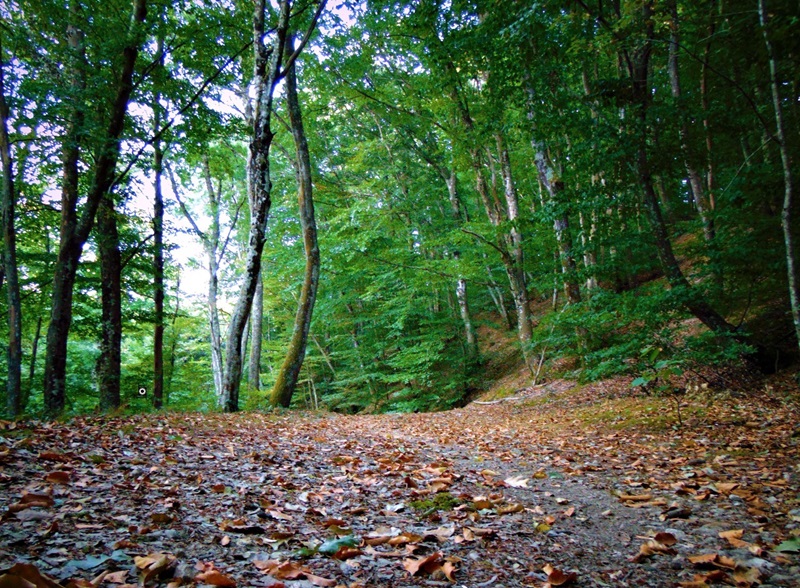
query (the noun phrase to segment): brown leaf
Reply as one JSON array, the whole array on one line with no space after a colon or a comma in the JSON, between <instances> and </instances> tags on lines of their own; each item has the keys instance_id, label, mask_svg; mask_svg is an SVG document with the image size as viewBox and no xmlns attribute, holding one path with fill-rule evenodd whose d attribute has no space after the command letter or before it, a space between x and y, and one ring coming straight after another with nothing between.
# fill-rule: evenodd
<instances>
[{"instance_id":1,"label":"brown leaf","mask_svg":"<svg viewBox=\"0 0 800 588\"><path fill-rule=\"evenodd\" d=\"M61 588L61 585L47 575L41 573L36 566L29 564L18 563L8 569L2 577L7 579L3 581L9 583L7 588L29 588L33 586L37 588Z\"/></svg>"},{"instance_id":2,"label":"brown leaf","mask_svg":"<svg viewBox=\"0 0 800 588\"><path fill-rule=\"evenodd\" d=\"M625 502L647 502L652 500L652 494L630 495L625 494L621 494L619 497L620 501Z\"/></svg>"},{"instance_id":3,"label":"brown leaf","mask_svg":"<svg viewBox=\"0 0 800 588\"><path fill-rule=\"evenodd\" d=\"M442 560L442 553L437 551L426 557L415 559L408 558L403 561L403 567L413 576L417 574L420 570L427 573L431 573L436 567L440 567L440 563Z\"/></svg>"},{"instance_id":4,"label":"brown leaf","mask_svg":"<svg viewBox=\"0 0 800 588\"><path fill-rule=\"evenodd\" d=\"M362 555L362 551L356 548L346 546L342 546L332 557L335 559L344 561L345 560Z\"/></svg>"},{"instance_id":5,"label":"brown leaf","mask_svg":"<svg viewBox=\"0 0 800 588\"><path fill-rule=\"evenodd\" d=\"M120 571L108 573L104 578L104 582L116 584L123 584L126 582L126 578L128 574L128 570L120 570Z\"/></svg>"},{"instance_id":6,"label":"brown leaf","mask_svg":"<svg viewBox=\"0 0 800 588\"><path fill-rule=\"evenodd\" d=\"M518 503L514 503L503 506L497 508L497 513L501 515L522 512L524 511L524 507Z\"/></svg>"},{"instance_id":7,"label":"brown leaf","mask_svg":"<svg viewBox=\"0 0 800 588\"><path fill-rule=\"evenodd\" d=\"M559 569L555 568L549 564L546 564L543 569L548 575L547 581L552 586L565 586L570 584L577 580L577 572L568 572L566 573Z\"/></svg>"},{"instance_id":8,"label":"brown leaf","mask_svg":"<svg viewBox=\"0 0 800 588\"><path fill-rule=\"evenodd\" d=\"M733 578L737 585L738 586L743 586L748 587L754 584L760 584L761 572L755 567L748 568L740 565L733 573Z\"/></svg>"},{"instance_id":9,"label":"brown leaf","mask_svg":"<svg viewBox=\"0 0 800 588\"><path fill-rule=\"evenodd\" d=\"M57 484L68 484L70 481L70 472L64 471L54 471L48 473L45 478L46 482Z\"/></svg>"},{"instance_id":10,"label":"brown leaf","mask_svg":"<svg viewBox=\"0 0 800 588\"><path fill-rule=\"evenodd\" d=\"M224 588L235 588L236 584L236 581L230 577L216 570L212 570L198 574L193 578L197 581L207 584Z\"/></svg>"},{"instance_id":11,"label":"brown leaf","mask_svg":"<svg viewBox=\"0 0 800 588\"><path fill-rule=\"evenodd\" d=\"M655 535L654 540L668 547L675 545L677 541L676 537L672 534L667 532L660 532Z\"/></svg>"},{"instance_id":12,"label":"brown leaf","mask_svg":"<svg viewBox=\"0 0 800 588\"><path fill-rule=\"evenodd\" d=\"M305 579L316 586L326 588L336 586L337 582L335 580L329 579L312 574L306 572Z\"/></svg>"},{"instance_id":13,"label":"brown leaf","mask_svg":"<svg viewBox=\"0 0 800 588\"><path fill-rule=\"evenodd\" d=\"M413 533L405 532L401 534L391 538L388 540L389 545L396 546L402 545L406 543L418 543L422 541L424 537Z\"/></svg>"},{"instance_id":14,"label":"brown leaf","mask_svg":"<svg viewBox=\"0 0 800 588\"><path fill-rule=\"evenodd\" d=\"M69 461L69 457L59 453L51 451L44 451L39 454L39 459L45 461L51 461L64 462Z\"/></svg>"},{"instance_id":15,"label":"brown leaf","mask_svg":"<svg viewBox=\"0 0 800 588\"><path fill-rule=\"evenodd\" d=\"M687 557L691 563L695 565L713 565L717 560L719 554L714 553L704 554Z\"/></svg>"},{"instance_id":16,"label":"brown leaf","mask_svg":"<svg viewBox=\"0 0 800 588\"><path fill-rule=\"evenodd\" d=\"M719 537L726 539L740 539L743 537L744 531L743 529L733 530L723 531L719 532Z\"/></svg>"},{"instance_id":17,"label":"brown leaf","mask_svg":"<svg viewBox=\"0 0 800 588\"><path fill-rule=\"evenodd\" d=\"M660 554L674 554L677 552L669 546L662 543L654 539L650 539L641 545L639 552L631 561L635 563L639 563L644 559L653 555Z\"/></svg>"}]
</instances>

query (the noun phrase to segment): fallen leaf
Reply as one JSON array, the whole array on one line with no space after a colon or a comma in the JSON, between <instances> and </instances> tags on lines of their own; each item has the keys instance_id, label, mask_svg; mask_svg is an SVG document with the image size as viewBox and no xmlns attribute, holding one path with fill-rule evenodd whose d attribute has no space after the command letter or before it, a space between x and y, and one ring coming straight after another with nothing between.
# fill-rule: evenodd
<instances>
[{"instance_id":1,"label":"fallen leaf","mask_svg":"<svg viewBox=\"0 0 800 588\"><path fill-rule=\"evenodd\" d=\"M543 569L548 576L546 581L552 586L565 586L570 584L577 580L577 572L568 572L566 573L559 569L555 568L549 564L546 564Z\"/></svg>"},{"instance_id":2,"label":"fallen leaf","mask_svg":"<svg viewBox=\"0 0 800 588\"><path fill-rule=\"evenodd\" d=\"M69 484L71 476L69 472L65 471L54 471L48 473L45 478L46 482L57 484Z\"/></svg>"},{"instance_id":3,"label":"fallen leaf","mask_svg":"<svg viewBox=\"0 0 800 588\"><path fill-rule=\"evenodd\" d=\"M528 483L529 479L521 476L514 476L506 478L503 482L510 487L519 488L528 488Z\"/></svg>"},{"instance_id":4,"label":"fallen leaf","mask_svg":"<svg viewBox=\"0 0 800 588\"><path fill-rule=\"evenodd\" d=\"M442 553L437 551L428 556L417 559L408 558L403 561L403 567L413 576L422 571L430 574L436 567L441 567L442 557L443 557Z\"/></svg>"},{"instance_id":5,"label":"fallen leaf","mask_svg":"<svg viewBox=\"0 0 800 588\"><path fill-rule=\"evenodd\" d=\"M212 570L198 574L194 578L196 581L224 588L235 588L236 584L236 581L230 577L216 570Z\"/></svg>"},{"instance_id":6,"label":"fallen leaf","mask_svg":"<svg viewBox=\"0 0 800 588\"><path fill-rule=\"evenodd\" d=\"M122 570L106 574L103 581L105 582L117 584L123 584L126 582L126 578L128 574L128 570Z\"/></svg>"}]
</instances>

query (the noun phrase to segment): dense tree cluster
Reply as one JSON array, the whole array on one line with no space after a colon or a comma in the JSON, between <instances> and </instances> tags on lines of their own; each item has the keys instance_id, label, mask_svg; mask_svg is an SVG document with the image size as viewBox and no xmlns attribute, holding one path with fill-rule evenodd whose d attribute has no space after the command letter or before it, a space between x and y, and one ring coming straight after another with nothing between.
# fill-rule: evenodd
<instances>
[{"instance_id":1,"label":"dense tree cluster","mask_svg":"<svg viewBox=\"0 0 800 588\"><path fill-rule=\"evenodd\" d=\"M517 335L521 355L534 378L548 359L569 356L581 378L645 369L654 349L674 363L727 361L747 354L773 366L796 354L800 320L793 194L800 127L800 55L795 4L784 0L517 1L478 0L354 1L71 0L67 2L10 0L0 7L0 98L3 217L2 313L8 318L5 361L7 413L80 411L124 405L241 408L303 401L345 409L414 410L455 406L478 384L488 351L482 327L500 321ZM210 283L204 311L182 300L180 267L174 262L178 218L188 223Z\"/></svg>"}]
</instances>

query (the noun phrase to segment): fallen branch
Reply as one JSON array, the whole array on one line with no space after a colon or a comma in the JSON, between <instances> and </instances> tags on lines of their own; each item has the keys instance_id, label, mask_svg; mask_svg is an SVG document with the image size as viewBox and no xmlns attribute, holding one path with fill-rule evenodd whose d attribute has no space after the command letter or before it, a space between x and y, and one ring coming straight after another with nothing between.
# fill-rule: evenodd
<instances>
[{"instance_id":1,"label":"fallen branch","mask_svg":"<svg viewBox=\"0 0 800 588\"><path fill-rule=\"evenodd\" d=\"M474 401L473 404L486 405L490 405L497 404L502 402L516 400L520 400L520 397L508 397L490 401Z\"/></svg>"}]
</instances>

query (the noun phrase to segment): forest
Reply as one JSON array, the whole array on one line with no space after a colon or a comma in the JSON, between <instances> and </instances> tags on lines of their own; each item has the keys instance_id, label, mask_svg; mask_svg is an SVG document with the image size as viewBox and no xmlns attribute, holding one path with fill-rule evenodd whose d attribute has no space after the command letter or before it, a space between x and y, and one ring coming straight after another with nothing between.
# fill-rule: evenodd
<instances>
[{"instance_id":1,"label":"forest","mask_svg":"<svg viewBox=\"0 0 800 588\"><path fill-rule=\"evenodd\" d=\"M0 475L0 588L174 588L192 586L284 588L529 587L792 587L800 583L800 298L795 191L800 133L800 8L790 0L0 0L0 142L2 201Z\"/></svg>"},{"instance_id":2,"label":"forest","mask_svg":"<svg viewBox=\"0 0 800 588\"><path fill-rule=\"evenodd\" d=\"M761 0L546 2L445 1L385 2L22 1L6 0L2 7L0 91L3 220L2 311L7 320L3 371L6 416L79 414L99 410L170 408L231 411L294 405L347 412L432 410L458 407L484 386L492 339L510 334L533 383L554 374L588 382L628 373L644 388L701 367L739 364L767 374L796 362L800 311L794 202L800 90L796 3Z\"/></svg>"}]
</instances>

